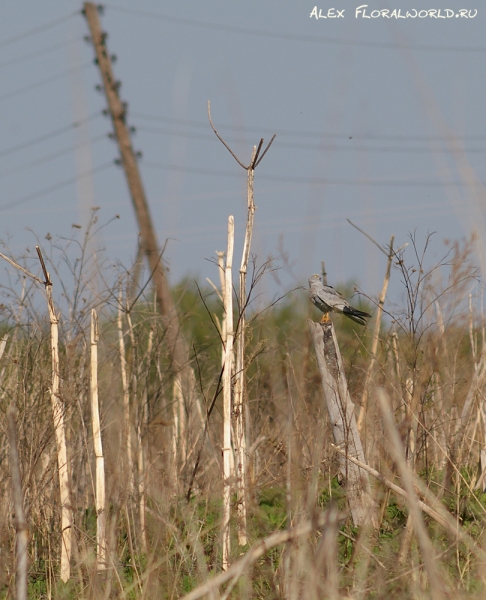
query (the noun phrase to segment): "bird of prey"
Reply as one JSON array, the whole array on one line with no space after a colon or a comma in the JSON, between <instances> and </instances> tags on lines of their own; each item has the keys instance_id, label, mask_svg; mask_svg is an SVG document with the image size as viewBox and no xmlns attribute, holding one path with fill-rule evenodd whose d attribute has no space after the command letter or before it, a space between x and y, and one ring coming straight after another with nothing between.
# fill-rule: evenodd
<instances>
[{"instance_id":1,"label":"bird of prey","mask_svg":"<svg viewBox=\"0 0 486 600\"><path fill-rule=\"evenodd\" d=\"M314 274L309 279L309 298L324 315L321 322L329 322L329 312L334 312L343 314L355 322L361 325L366 325L366 318L370 318L371 315L363 311L353 308L349 304L333 287L323 284L320 275Z\"/></svg>"}]
</instances>

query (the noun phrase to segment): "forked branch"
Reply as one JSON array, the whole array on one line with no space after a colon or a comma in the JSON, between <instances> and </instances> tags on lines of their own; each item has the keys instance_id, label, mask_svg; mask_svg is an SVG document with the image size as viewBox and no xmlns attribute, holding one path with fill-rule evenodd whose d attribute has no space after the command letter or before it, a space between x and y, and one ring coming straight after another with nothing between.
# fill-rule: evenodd
<instances>
[{"instance_id":1,"label":"forked branch","mask_svg":"<svg viewBox=\"0 0 486 600\"><path fill-rule=\"evenodd\" d=\"M212 121L210 109L210 102L208 99L208 118L211 126L215 134L221 142L226 148L242 168L246 170L254 170L260 163L269 149L273 142L276 137L276 134L274 134L264 151L260 158L258 158L264 141L262 137L257 148L256 153L252 157L250 164L246 166L236 155L230 147L224 140L218 132L215 127Z\"/></svg>"}]
</instances>

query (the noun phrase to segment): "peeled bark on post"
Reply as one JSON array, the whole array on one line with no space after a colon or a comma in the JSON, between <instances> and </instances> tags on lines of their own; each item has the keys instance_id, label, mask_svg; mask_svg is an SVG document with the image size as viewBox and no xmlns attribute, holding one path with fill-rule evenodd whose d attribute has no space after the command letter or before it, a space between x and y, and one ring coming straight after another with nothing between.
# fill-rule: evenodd
<instances>
[{"instance_id":1,"label":"peeled bark on post","mask_svg":"<svg viewBox=\"0 0 486 600\"><path fill-rule=\"evenodd\" d=\"M98 393L98 317L95 309L91 310L91 328L90 335L91 357L91 377L90 381L91 403L91 409L93 436L95 459L95 473L96 485L95 489L96 497L95 501L97 518L97 535L96 539L97 545L97 571L103 571L107 568L106 559L106 517L105 494L105 479L104 458L102 444Z\"/></svg>"},{"instance_id":2,"label":"peeled bark on post","mask_svg":"<svg viewBox=\"0 0 486 600\"><path fill-rule=\"evenodd\" d=\"M231 386L233 359L233 342L234 334L233 330L232 273L232 266L234 243L234 216L228 216L228 244L226 257L224 301L224 309L226 320L226 336L225 357L223 377L223 501L223 520L222 524L223 538L222 569L227 570L229 566L230 544L230 520L231 498L231 467L232 463L231 430Z\"/></svg>"},{"instance_id":3,"label":"peeled bark on post","mask_svg":"<svg viewBox=\"0 0 486 600\"><path fill-rule=\"evenodd\" d=\"M336 445L344 450L347 456L353 457L364 463L366 463L354 412L354 405L349 394L340 352L332 323L317 323L310 321L310 328L314 343L317 361L322 381L323 392L332 429L333 438ZM346 481L347 499L354 525L359 527L371 516L372 504L369 492L369 479L367 473L345 457L341 459L341 472Z\"/></svg>"},{"instance_id":4,"label":"peeled bark on post","mask_svg":"<svg viewBox=\"0 0 486 600\"><path fill-rule=\"evenodd\" d=\"M13 404L7 409L7 431L10 449L10 466L12 485L12 490L15 519L16 541L16 600L27 600L28 564L28 546L29 536L27 523L24 510L24 498L20 470L20 464L18 452L18 443L15 414L17 413ZM4 349L0 349L2 353Z\"/></svg>"}]
</instances>

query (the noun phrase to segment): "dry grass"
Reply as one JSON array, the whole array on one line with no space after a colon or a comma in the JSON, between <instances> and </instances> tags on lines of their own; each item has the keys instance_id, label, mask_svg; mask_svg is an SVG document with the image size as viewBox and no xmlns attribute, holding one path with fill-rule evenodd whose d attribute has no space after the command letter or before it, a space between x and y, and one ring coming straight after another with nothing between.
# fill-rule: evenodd
<instances>
[{"instance_id":1,"label":"dry grass","mask_svg":"<svg viewBox=\"0 0 486 600\"><path fill-rule=\"evenodd\" d=\"M404 281L404 307L388 307L388 324L382 327L362 435L368 463L378 474L371 480L379 528L370 525L354 530L348 515L345 486L339 481L337 452L333 447L307 322L308 308L303 294L292 294L248 321L246 424L248 456L248 547L238 547L236 520L232 520L232 568L221 575L222 455L221 343L214 322L223 315L218 298L210 288L200 291L188 280L174 290L191 356L203 418L210 413L206 437L196 407L185 402L187 451L183 462L173 456L173 375L166 351L164 331L147 289L127 315L125 295L133 298L133 280L121 268L111 284L100 277L103 270L87 260L88 233L80 243L68 242L52 249L52 256L61 256L63 266L48 265L62 310L60 326L61 395L67 431L71 499L74 517L71 580L62 586L59 581L60 511L56 449L50 401L49 323L42 304L42 288L21 278L8 265L11 281L3 290L3 332L10 335L1 363L0 442L0 597L11 597L15 586L15 533L5 416L10 402L16 404L20 462L29 532L29 598L177 598L181 597L289 599L456 598L485 597L482 545L486 506L479 465L486 429L484 406L486 342L481 312L470 311L469 296L476 273L471 264L472 242L451 245L447 257L432 267L416 240L395 258L395 273ZM93 306L99 312L99 392L106 471L107 570L99 574L96 569L95 462L89 398L89 316ZM335 320L352 398L358 405L370 360L369 331ZM118 280L123 275L123 325L130 409L132 468L129 472L123 425L125 421L117 324ZM141 531L140 480L145 494L145 532ZM267 274L268 266L253 273L253 281ZM379 393L388 409L380 411ZM145 461L137 461L141 444ZM400 494L387 481L405 490Z\"/></svg>"}]
</instances>

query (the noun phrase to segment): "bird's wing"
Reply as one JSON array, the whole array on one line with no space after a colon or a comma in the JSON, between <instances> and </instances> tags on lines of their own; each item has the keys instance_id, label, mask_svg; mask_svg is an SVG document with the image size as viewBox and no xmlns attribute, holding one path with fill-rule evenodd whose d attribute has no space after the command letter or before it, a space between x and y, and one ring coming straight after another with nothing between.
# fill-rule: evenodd
<instances>
[{"instance_id":1,"label":"bird's wing","mask_svg":"<svg viewBox=\"0 0 486 600\"><path fill-rule=\"evenodd\" d=\"M339 312L343 312L344 308L350 306L345 299L335 289L330 286L326 286L322 285L319 292L319 296L323 302L327 304L333 311Z\"/></svg>"}]
</instances>

